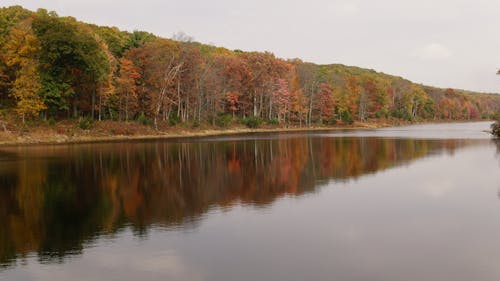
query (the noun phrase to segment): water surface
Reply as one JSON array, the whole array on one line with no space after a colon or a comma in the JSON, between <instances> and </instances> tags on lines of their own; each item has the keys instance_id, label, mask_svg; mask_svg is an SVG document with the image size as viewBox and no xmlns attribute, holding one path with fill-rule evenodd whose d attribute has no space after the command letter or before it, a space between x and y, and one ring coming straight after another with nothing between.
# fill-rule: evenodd
<instances>
[{"instance_id":1,"label":"water surface","mask_svg":"<svg viewBox=\"0 0 500 281\"><path fill-rule=\"evenodd\" d=\"M500 145L483 132L490 123L475 123L415 126L362 131L242 135L183 140L0 148L0 280L385 280L500 280L500 196Z\"/></svg>"}]
</instances>

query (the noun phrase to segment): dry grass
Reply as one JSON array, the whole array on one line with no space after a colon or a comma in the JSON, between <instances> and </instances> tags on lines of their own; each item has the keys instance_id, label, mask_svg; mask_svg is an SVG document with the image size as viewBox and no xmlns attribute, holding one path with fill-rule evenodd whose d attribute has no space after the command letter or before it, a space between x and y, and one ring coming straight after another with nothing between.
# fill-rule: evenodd
<instances>
[{"instance_id":1,"label":"dry grass","mask_svg":"<svg viewBox=\"0 0 500 281\"><path fill-rule=\"evenodd\" d=\"M128 140L153 139L159 139L193 137L199 137L236 134L250 133L308 131L350 129L369 129L400 125L399 121L391 120L376 120L376 122L356 123L352 125L342 125L330 127L323 126L317 127L271 126L267 125L257 129L252 129L239 125L232 125L227 128L220 128L204 124L196 128L184 126L176 126L172 127L162 123L158 132L151 127L134 122L98 121L93 124L92 128L86 130L79 128L77 121L64 120L51 125L44 123L39 123L28 126L10 123L3 121L6 125L6 130L0 129L0 145L43 144L52 144L75 143L119 141Z\"/></svg>"}]
</instances>

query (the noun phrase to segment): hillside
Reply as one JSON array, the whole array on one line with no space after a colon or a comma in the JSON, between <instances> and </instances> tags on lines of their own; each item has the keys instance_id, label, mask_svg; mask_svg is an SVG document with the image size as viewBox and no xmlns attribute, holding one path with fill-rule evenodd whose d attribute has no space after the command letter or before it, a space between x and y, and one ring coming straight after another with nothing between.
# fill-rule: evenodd
<instances>
[{"instance_id":1,"label":"hillside","mask_svg":"<svg viewBox=\"0 0 500 281\"><path fill-rule=\"evenodd\" d=\"M176 40L161 38L143 31L126 32L113 27L105 27L81 22L71 17L60 17L55 13L40 9L35 12L16 6L0 8L0 107L4 130L11 125L12 131L20 124L56 123L66 120L80 120L76 123L83 129L92 128L94 120L125 121L136 121L156 129L187 124L192 128L205 125L224 127L235 123L256 127L266 123L275 126L319 126L383 120L399 120L406 121L490 119L500 108L500 95L477 93L463 90L443 89L416 84L402 78L360 68L335 64L329 65L317 65L296 59L286 60L276 57L271 53L234 51L195 42L185 35L174 36Z\"/></svg>"}]
</instances>

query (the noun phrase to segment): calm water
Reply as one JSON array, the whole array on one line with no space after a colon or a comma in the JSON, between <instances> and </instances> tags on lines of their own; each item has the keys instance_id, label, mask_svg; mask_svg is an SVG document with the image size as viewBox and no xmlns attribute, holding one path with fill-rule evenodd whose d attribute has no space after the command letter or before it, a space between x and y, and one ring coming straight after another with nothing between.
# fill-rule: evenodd
<instances>
[{"instance_id":1,"label":"calm water","mask_svg":"<svg viewBox=\"0 0 500 281\"><path fill-rule=\"evenodd\" d=\"M500 143L492 141L486 133L489 123L477 123L415 126L368 131L321 133L266 134L199 139L125 143L24 147L0 147L0 280L297 280L396 281L449 280L500 280Z\"/></svg>"}]
</instances>

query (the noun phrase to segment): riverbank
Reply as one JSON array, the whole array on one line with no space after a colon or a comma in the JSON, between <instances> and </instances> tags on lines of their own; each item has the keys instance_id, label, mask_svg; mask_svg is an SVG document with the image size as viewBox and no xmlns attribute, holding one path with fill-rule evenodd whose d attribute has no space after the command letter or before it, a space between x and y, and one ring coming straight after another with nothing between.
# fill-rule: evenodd
<instances>
[{"instance_id":1,"label":"riverbank","mask_svg":"<svg viewBox=\"0 0 500 281\"><path fill-rule=\"evenodd\" d=\"M81 129L78 121L67 120L51 124L41 123L29 126L21 126L10 123L0 123L0 146L33 145L43 145L114 142L133 140L148 140L218 136L258 133L276 133L318 131L353 130L374 129L410 125L467 122L466 120L456 121L446 121L406 122L399 119L378 119L365 122L355 122L351 125L339 124L332 126L295 126L263 125L258 128L249 128L240 124L232 124L224 128L216 126L204 125L196 127L190 127L185 125L171 126L160 124L159 129L155 130L152 126L144 125L134 122L100 121L94 122L89 129Z\"/></svg>"},{"instance_id":2,"label":"riverbank","mask_svg":"<svg viewBox=\"0 0 500 281\"><path fill-rule=\"evenodd\" d=\"M156 130L150 126L144 125L134 122L97 121L92 124L91 128L87 129L81 129L77 121L63 121L53 124L38 124L35 126L20 126L9 124L0 127L0 145L4 146L21 145L58 144L107 142L133 140L146 140L199 137L253 133L320 131L338 130L371 129L403 125L410 124L395 120L388 119L383 121L379 120L366 122L356 122L351 125L340 124L333 126L314 126L310 127L269 125L264 125L258 128L251 128L238 124L230 125L225 128L214 126L205 125L197 127L177 126L161 126Z\"/></svg>"}]
</instances>

